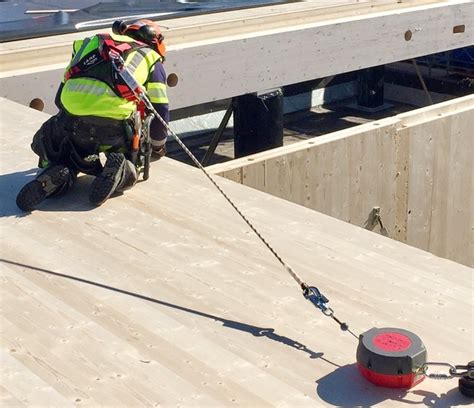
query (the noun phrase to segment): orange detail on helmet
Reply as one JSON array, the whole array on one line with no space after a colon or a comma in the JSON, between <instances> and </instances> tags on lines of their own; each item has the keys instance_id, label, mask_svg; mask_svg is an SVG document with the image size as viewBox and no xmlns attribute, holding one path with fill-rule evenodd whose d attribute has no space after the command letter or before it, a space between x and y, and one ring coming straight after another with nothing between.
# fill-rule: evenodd
<instances>
[{"instance_id":1,"label":"orange detail on helmet","mask_svg":"<svg viewBox=\"0 0 474 408\"><path fill-rule=\"evenodd\" d=\"M156 51L163 57L165 57L166 51L166 47L164 42L164 38L162 34L159 26L157 23L147 19L141 19L127 26L123 32L124 35L128 35L137 40L144 42L149 45L154 46Z\"/></svg>"}]
</instances>

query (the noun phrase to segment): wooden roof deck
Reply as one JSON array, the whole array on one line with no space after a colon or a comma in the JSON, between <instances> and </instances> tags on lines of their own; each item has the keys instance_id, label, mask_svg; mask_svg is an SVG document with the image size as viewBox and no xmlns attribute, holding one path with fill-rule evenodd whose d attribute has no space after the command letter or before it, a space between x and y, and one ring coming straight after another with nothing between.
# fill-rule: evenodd
<instances>
[{"instance_id":1,"label":"wooden roof deck","mask_svg":"<svg viewBox=\"0 0 474 408\"><path fill-rule=\"evenodd\" d=\"M395 407L416 403L434 406L461 406L470 402L457 391L457 381L426 380L408 392L378 388L361 379L355 366L356 339L342 331L301 296L299 287L199 171L169 158L152 164L150 180L92 210L88 205L86 191L90 180L83 176L69 196L46 203L40 210L25 216L14 206L16 193L35 171L36 158L29 148L33 133L48 116L1 98L1 273L1 406L196 406L294 407L299 406L372 406ZM346 321L357 334L373 327L399 327L418 333L427 347L429 360L464 364L473 358L473 270L466 267L227 180L219 179L225 190L274 247L308 283L319 287L340 319Z\"/></svg>"}]
</instances>

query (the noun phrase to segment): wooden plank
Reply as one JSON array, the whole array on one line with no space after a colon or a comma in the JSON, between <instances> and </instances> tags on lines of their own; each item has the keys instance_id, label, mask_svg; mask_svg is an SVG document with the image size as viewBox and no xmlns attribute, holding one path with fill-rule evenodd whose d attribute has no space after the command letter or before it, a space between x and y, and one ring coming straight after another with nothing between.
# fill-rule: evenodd
<instances>
[{"instance_id":1,"label":"wooden plank","mask_svg":"<svg viewBox=\"0 0 474 408\"><path fill-rule=\"evenodd\" d=\"M396 155L395 194L393 202L395 207L395 215L394 224L391 237L402 242L406 242L407 238L408 195L409 171L409 139L410 141L409 131L405 125L401 125L395 135L395 151Z\"/></svg>"},{"instance_id":2,"label":"wooden plank","mask_svg":"<svg viewBox=\"0 0 474 408\"><path fill-rule=\"evenodd\" d=\"M40 209L26 216L15 207L15 195L35 168L36 159L29 149L30 139L46 115L0 99L0 107L5 115L0 139L2 148L1 190L2 244L0 251L2 337L0 347L9 356L1 366L2 386L18 400L46 405L129 406L137 405L188 406L347 406L351 405L397 407L419 403L428 392L444 396L442 401L454 407L459 401L454 382L424 381L400 400L388 398L386 391L366 383L355 367L356 341L304 300L297 285L198 169L165 158L152 164L150 180L92 210L87 204L87 189L91 179L84 176L67 196L46 202ZM219 183L273 246L309 284L317 284L331 300L331 307L359 333L375 325L401 327L416 332L424 341L433 360L460 362L469 361L473 329L464 313L474 307L470 289L473 270L294 204L221 178ZM16 134L16 143L11 143L10 134Z\"/></svg>"},{"instance_id":3,"label":"wooden plank","mask_svg":"<svg viewBox=\"0 0 474 408\"><path fill-rule=\"evenodd\" d=\"M384 235L389 236L394 238L396 234L396 218L398 202L395 206L397 194L397 185L400 180L398 175L399 171L397 160L398 151L397 150L397 130L395 126L382 129L383 135L380 135L381 141L381 161L379 172L382 185L382 189L379 202L384 203L384 208L381 208L381 214L380 214L384 229L378 224L377 231ZM386 203L390 203L388 206Z\"/></svg>"},{"instance_id":4,"label":"wooden plank","mask_svg":"<svg viewBox=\"0 0 474 408\"><path fill-rule=\"evenodd\" d=\"M473 222L473 203L472 183L473 170L472 165L473 139L471 134L474 124L474 114L471 110L455 115L443 116L444 133L438 134L433 131L433 136L437 138L437 147L434 160L435 166L435 180L437 184L434 188L434 194L432 206L432 222L430 234L430 251L468 265L473 265L474 252L473 243L474 239L472 226Z\"/></svg>"},{"instance_id":5,"label":"wooden plank","mask_svg":"<svg viewBox=\"0 0 474 408\"><path fill-rule=\"evenodd\" d=\"M250 164L242 169L242 179L241 184L254 188L261 191L265 191L265 187L267 183L266 180L266 161L256 162L255 166L250 163Z\"/></svg>"},{"instance_id":6,"label":"wooden plank","mask_svg":"<svg viewBox=\"0 0 474 408\"><path fill-rule=\"evenodd\" d=\"M166 23L162 23L162 27L170 52L178 45L185 43L199 41L205 41L211 38L225 37L231 35L250 33L261 29L274 29L286 26L290 20L295 24L302 24L315 21L346 17L355 14L371 13L435 3L443 0L405 0L402 5L398 0L310 0L305 2L274 5L194 16L167 19ZM101 29L15 41L0 44L0 62L1 72L22 70L45 65L66 64L69 59L72 41L105 31ZM17 56L16 61L12 60L12 54Z\"/></svg>"},{"instance_id":7,"label":"wooden plank","mask_svg":"<svg viewBox=\"0 0 474 408\"><path fill-rule=\"evenodd\" d=\"M461 37L452 34L453 26L470 20L468 16L474 15L474 3L450 2L349 18L328 22L311 24L239 37L229 37L228 41L204 44L197 46L181 46L168 58L168 67L180 77L180 86L170 89L170 95L173 109L252 92L347 72L363 68L406 59L470 45L474 42L474 33L471 26L466 22L466 31ZM409 43L404 38L407 27L412 27L416 35ZM200 76L195 75L195 65L201 67ZM272 67L270 76L261 66ZM189 89L194 89L193 95L189 94ZM379 41L381 34L385 41ZM366 29L367 25L371 25L371 30ZM335 54L334 47L339 50Z\"/></svg>"},{"instance_id":8,"label":"wooden plank","mask_svg":"<svg viewBox=\"0 0 474 408\"><path fill-rule=\"evenodd\" d=\"M183 42L169 47L166 65L168 74L175 73L179 79L178 86L169 89L170 105L173 110L253 92L259 91L379 65L472 45L474 41L473 25L469 23L474 12L474 3L470 0L394 3L387 9L371 5L362 12L352 11L347 15L339 13L314 17L301 25L296 17L294 26L284 13L277 16L278 23L273 20L268 27L258 20L252 21L252 29L248 32L242 19L235 30L226 31L221 25L217 32L209 28L207 39L198 41L192 37L196 31L193 27ZM50 80L61 77L62 70L60 66L65 64L70 54L70 47L60 52L62 61L47 57L45 64L38 63L32 68L30 62L36 58L26 58L28 66L20 68L21 54L13 58L9 49L4 52L4 64L14 58L15 66L7 72L0 73L1 95L27 105L33 97L39 97L45 101L48 109L55 109L53 104L57 81ZM453 26L465 23L465 33L453 34ZM406 42L404 35L409 28L414 32L412 40ZM18 83L25 84L25 97L18 93ZM27 50L43 51L30 45ZM272 67L271 72L261 67ZM53 48L53 55L59 50Z\"/></svg>"},{"instance_id":9,"label":"wooden plank","mask_svg":"<svg viewBox=\"0 0 474 408\"><path fill-rule=\"evenodd\" d=\"M235 169L223 173L222 176L230 180L240 183L242 183L242 169Z\"/></svg>"},{"instance_id":10,"label":"wooden plank","mask_svg":"<svg viewBox=\"0 0 474 408\"><path fill-rule=\"evenodd\" d=\"M474 109L467 109L456 113L439 114L438 118L410 127L411 148L409 185L413 186L409 192L409 213L407 227L407 243L462 263L474 266L472 223L473 194L472 185L472 127L474 123Z\"/></svg>"},{"instance_id":11,"label":"wooden plank","mask_svg":"<svg viewBox=\"0 0 474 408\"><path fill-rule=\"evenodd\" d=\"M4 387L0 386L0 401L2 405L2 406L11 407L26 407L27 405L23 403L18 399L12 395L9 391L7 391Z\"/></svg>"},{"instance_id":12,"label":"wooden plank","mask_svg":"<svg viewBox=\"0 0 474 408\"><path fill-rule=\"evenodd\" d=\"M313 182L314 177L317 173L317 169L316 167L320 161L320 151L316 149L311 149L306 149L307 154L307 158L305 161L305 189L306 195L305 200L303 206L310 208L315 208L317 199L319 195L317 194L317 190L319 186L318 182ZM308 146L311 146L308 142Z\"/></svg>"},{"instance_id":13,"label":"wooden plank","mask_svg":"<svg viewBox=\"0 0 474 408\"><path fill-rule=\"evenodd\" d=\"M448 220L452 220L451 215L451 209L448 205L448 198L451 194L451 190L453 187L449 181L451 172L449 163L456 159L451 152L451 143L453 146L464 145L457 135L452 133L453 128L452 123L453 117L448 117L441 121L437 121L436 125L431 123L427 123L423 124L423 131L427 133L432 137L434 145L433 154L433 193L431 201L431 207L430 228L428 236L429 242L428 250L441 256L447 257L448 242L452 237L448 236L447 224ZM459 114L462 118L465 115ZM460 226L457 222L455 226Z\"/></svg>"},{"instance_id":14,"label":"wooden plank","mask_svg":"<svg viewBox=\"0 0 474 408\"><path fill-rule=\"evenodd\" d=\"M429 241L431 218L431 204L433 197L433 158L434 154L433 137L430 132L425 131L426 125L410 127L410 156L408 190L407 243L428 251L429 245ZM433 126L439 126L438 122Z\"/></svg>"},{"instance_id":15,"label":"wooden plank","mask_svg":"<svg viewBox=\"0 0 474 408\"><path fill-rule=\"evenodd\" d=\"M472 158L474 150L473 142L474 112L471 110L458 115L451 115L451 126L448 130L451 135L450 145L445 149L445 154L449 153L448 162L444 164L444 174L448 174L449 179L445 183L445 194L442 200L447 200L446 250L447 257L467 265L474 267L474 197L473 178L474 171ZM433 231L432 235L438 235L441 233ZM445 148L441 146L440 150Z\"/></svg>"},{"instance_id":16,"label":"wooden plank","mask_svg":"<svg viewBox=\"0 0 474 408\"><path fill-rule=\"evenodd\" d=\"M365 134L360 138L361 142L361 153L359 157L356 156L356 160L361 168L361 175L358 181L361 194L361 205L358 211L358 216L363 218L353 220L354 224L359 225L364 225L368 219L374 207L387 207L381 201L384 184L381 171L382 161L382 154L381 147L382 141L380 136L384 134L384 130L381 131L379 122L372 123L374 130Z\"/></svg>"},{"instance_id":17,"label":"wooden plank","mask_svg":"<svg viewBox=\"0 0 474 408\"><path fill-rule=\"evenodd\" d=\"M440 116L474 108L474 95L466 95L466 96L448 100L448 101L420 108L415 111L408 111L395 116L399 121L399 126L403 126L408 127L428 121Z\"/></svg>"},{"instance_id":18,"label":"wooden plank","mask_svg":"<svg viewBox=\"0 0 474 408\"><path fill-rule=\"evenodd\" d=\"M320 203L321 212L329 215L331 212L331 207L330 205L332 197L330 186L328 189L328 182L331 177L331 170L328 166L332 165L332 160L333 146L329 145L319 153L316 164L316 169L314 181L316 182L317 189L313 192L316 198Z\"/></svg>"},{"instance_id":19,"label":"wooden plank","mask_svg":"<svg viewBox=\"0 0 474 408\"><path fill-rule=\"evenodd\" d=\"M338 183L337 180L340 180L348 174L349 174L349 166L351 162L350 157L351 154L349 144L347 140L346 140L341 143L333 143L332 148L334 152L331 158L332 159L331 170L331 201L334 203L339 203L337 211L333 216L339 219L344 220L349 222L350 196L349 196L351 187L349 178L346 179L346 183ZM310 167L310 162L307 163L308 167Z\"/></svg>"},{"instance_id":20,"label":"wooden plank","mask_svg":"<svg viewBox=\"0 0 474 408\"><path fill-rule=\"evenodd\" d=\"M39 406L57 406L72 407L73 403L56 391L53 384L45 381L28 370L28 367L20 362L21 348L17 349L12 344L9 350L0 349L2 365L2 406L9 407L19 406L24 407L36 405ZM6 331L11 327L5 319L6 314L2 314L2 329ZM9 346L8 341L2 340L2 344ZM28 381L23 380L28 377Z\"/></svg>"}]
</instances>

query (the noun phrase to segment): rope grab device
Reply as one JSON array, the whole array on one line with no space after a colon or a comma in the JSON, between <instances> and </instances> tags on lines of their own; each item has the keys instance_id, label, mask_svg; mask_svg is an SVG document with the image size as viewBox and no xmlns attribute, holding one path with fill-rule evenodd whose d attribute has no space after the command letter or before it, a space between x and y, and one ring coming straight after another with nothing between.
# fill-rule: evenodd
<instances>
[{"instance_id":1,"label":"rope grab device","mask_svg":"<svg viewBox=\"0 0 474 408\"><path fill-rule=\"evenodd\" d=\"M459 378L459 389L461 393L474 399L474 360L465 365L452 365L448 363L427 362L427 352L420 338L411 332L402 329L392 328L373 328L358 336L351 331L346 323L340 321L335 315L333 309L327 306L328 300L317 287L306 284L288 263L287 264L227 195L208 172L154 108L145 91L128 71L121 56L111 51L110 58L114 69L122 78L134 95L137 104L143 104L163 124L179 145L216 188L226 200L298 284L302 291L303 296L325 315L333 319L339 326L342 331L346 331L356 338L359 342L356 354L358 368L363 377L375 385L384 387L409 389L422 381L426 378L441 379ZM448 368L448 374L429 373L433 367L443 367Z\"/></svg>"}]
</instances>

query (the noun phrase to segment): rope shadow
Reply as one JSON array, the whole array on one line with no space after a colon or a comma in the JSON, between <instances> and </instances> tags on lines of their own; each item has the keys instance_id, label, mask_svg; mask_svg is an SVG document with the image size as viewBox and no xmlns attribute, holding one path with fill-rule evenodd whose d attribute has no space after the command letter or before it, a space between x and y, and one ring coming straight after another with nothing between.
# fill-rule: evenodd
<instances>
[{"instance_id":1,"label":"rope shadow","mask_svg":"<svg viewBox=\"0 0 474 408\"><path fill-rule=\"evenodd\" d=\"M53 271L0 258L0 262L36 271L50 275L63 278L113 291L119 293L149 302L198 316L214 320L220 322L226 327L248 333L255 337L264 337L270 340L278 342L284 345L305 353L309 355L309 358L314 359L318 358L336 367L341 366L323 357L324 353L320 352L316 352L295 340L279 334L272 328L259 327L221 317L171 303L156 299L150 297L86 279Z\"/></svg>"}]
</instances>

